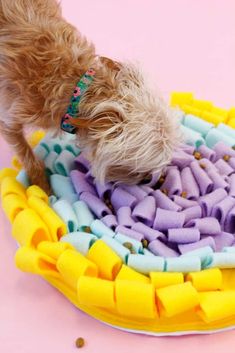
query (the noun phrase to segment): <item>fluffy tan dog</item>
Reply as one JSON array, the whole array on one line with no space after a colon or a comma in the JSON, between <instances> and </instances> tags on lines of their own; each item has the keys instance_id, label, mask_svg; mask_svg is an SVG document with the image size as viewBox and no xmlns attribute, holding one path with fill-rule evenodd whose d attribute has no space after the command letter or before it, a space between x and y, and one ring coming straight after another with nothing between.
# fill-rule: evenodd
<instances>
[{"instance_id":1,"label":"fluffy tan dog","mask_svg":"<svg viewBox=\"0 0 235 353\"><path fill-rule=\"evenodd\" d=\"M71 122L77 126L78 141L87 157L91 162L93 175L100 181L120 181L128 183L137 183L154 172L159 172L170 161L172 153L180 141L179 129L176 121L166 103L149 89L145 79L138 68L128 63L119 63L107 58L97 56L93 45L62 17L60 5L54 0L0 0L0 130L3 137L11 145L21 161L32 182L48 191L49 187L45 176L43 163L36 158L24 136L24 128L29 127L49 129L59 133L61 120L66 111L75 86L85 72L92 67L95 71L94 80L82 97L77 118Z\"/></svg>"}]
</instances>

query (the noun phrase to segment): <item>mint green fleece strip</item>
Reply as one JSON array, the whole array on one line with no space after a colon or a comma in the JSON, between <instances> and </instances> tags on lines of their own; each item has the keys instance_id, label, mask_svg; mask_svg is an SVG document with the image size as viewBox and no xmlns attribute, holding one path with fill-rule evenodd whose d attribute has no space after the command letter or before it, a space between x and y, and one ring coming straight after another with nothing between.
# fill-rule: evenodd
<instances>
[{"instance_id":1,"label":"mint green fleece strip","mask_svg":"<svg viewBox=\"0 0 235 353\"><path fill-rule=\"evenodd\" d=\"M112 229L111 229L104 224L103 222L98 219L95 219L90 225L91 230L96 236L100 238L101 237L107 235L105 236L110 236L112 239L115 235L115 234Z\"/></svg>"},{"instance_id":2,"label":"mint green fleece strip","mask_svg":"<svg viewBox=\"0 0 235 353\"><path fill-rule=\"evenodd\" d=\"M197 272L201 270L201 261L199 256L194 256L188 257L184 256L186 257L168 258L166 258L166 266L165 271L170 272L181 272L185 273L192 272Z\"/></svg>"},{"instance_id":3,"label":"mint green fleece strip","mask_svg":"<svg viewBox=\"0 0 235 353\"><path fill-rule=\"evenodd\" d=\"M213 251L211 247L209 246L204 246L206 247L199 248L186 253L180 256L183 257L189 257L196 256L200 258L201 262L202 269L206 268L208 264L209 264L211 260L211 256L213 253Z\"/></svg>"},{"instance_id":4,"label":"mint green fleece strip","mask_svg":"<svg viewBox=\"0 0 235 353\"><path fill-rule=\"evenodd\" d=\"M185 116L183 125L185 126L192 129L197 132L198 132L205 138L210 129L214 127L214 124L208 122L196 116L189 114Z\"/></svg>"},{"instance_id":5,"label":"mint green fleece strip","mask_svg":"<svg viewBox=\"0 0 235 353\"><path fill-rule=\"evenodd\" d=\"M71 203L72 203L76 202L79 198L73 187L70 177L63 176L58 174L54 174L50 176L50 182L52 190L55 196L60 199L61 198L65 199Z\"/></svg>"},{"instance_id":6,"label":"mint green fleece strip","mask_svg":"<svg viewBox=\"0 0 235 353\"><path fill-rule=\"evenodd\" d=\"M76 215L70 203L66 200L61 199L52 204L52 207L56 213L60 216L67 226L68 233L73 232L78 230L78 223Z\"/></svg>"},{"instance_id":7,"label":"mint green fleece strip","mask_svg":"<svg viewBox=\"0 0 235 353\"><path fill-rule=\"evenodd\" d=\"M205 144L205 141L200 133L197 132L190 128L183 125L181 125L181 131L182 131L185 138L185 141L186 143L195 147L198 148L200 145Z\"/></svg>"},{"instance_id":8,"label":"mint green fleece strip","mask_svg":"<svg viewBox=\"0 0 235 353\"><path fill-rule=\"evenodd\" d=\"M56 173L55 164L56 159L58 158L58 154L54 151L51 151L47 156L44 161L46 169L46 173L49 175Z\"/></svg>"},{"instance_id":9,"label":"mint green fleece strip","mask_svg":"<svg viewBox=\"0 0 235 353\"><path fill-rule=\"evenodd\" d=\"M220 123L217 127L218 130L224 133L230 137L234 139L235 139L235 129L234 129L227 125L222 123Z\"/></svg>"},{"instance_id":10,"label":"mint green fleece strip","mask_svg":"<svg viewBox=\"0 0 235 353\"><path fill-rule=\"evenodd\" d=\"M128 249L124 246L114 239L108 236L102 236L101 238L108 246L112 248L115 253L122 259L125 264L127 264L127 260L129 255L130 255L130 250Z\"/></svg>"},{"instance_id":11,"label":"mint green fleece strip","mask_svg":"<svg viewBox=\"0 0 235 353\"><path fill-rule=\"evenodd\" d=\"M209 262L206 268L215 268L217 267L221 269L235 268L235 253L229 252L223 252L219 253L214 253L211 255L210 264Z\"/></svg>"},{"instance_id":12,"label":"mint green fleece strip","mask_svg":"<svg viewBox=\"0 0 235 353\"><path fill-rule=\"evenodd\" d=\"M17 182L18 181L27 188L30 186L30 182L27 174L25 170L24 169L20 170L20 171L16 177Z\"/></svg>"},{"instance_id":13,"label":"mint green fleece strip","mask_svg":"<svg viewBox=\"0 0 235 353\"><path fill-rule=\"evenodd\" d=\"M117 233L113 238L122 244L127 243L131 243L133 248L136 253L143 253L143 246L141 242L135 239L120 233Z\"/></svg>"},{"instance_id":14,"label":"mint green fleece strip","mask_svg":"<svg viewBox=\"0 0 235 353\"><path fill-rule=\"evenodd\" d=\"M63 150L56 160L54 164L56 172L64 176L69 176L70 172L74 167L74 157L75 157L73 153L67 150Z\"/></svg>"},{"instance_id":15,"label":"mint green fleece strip","mask_svg":"<svg viewBox=\"0 0 235 353\"><path fill-rule=\"evenodd\" d=\"M81 232L71 232L71 233L64 235L60 240L61 242L65 242L70 244L75 247L76 250L80 252L84 255L87 255L88 251L91 246L97 239L98 238L94 235L89 233Z\"/></svg>"},{"instance_id":16,"label":"mint green fleece strip","mask_svg":"<svg viewBox=\"0 0 235 353\"><path fill-rule=\"evenodd\" d=\"M212 128L208 133L206 137L206 143L209 148L213 148L216 143L220 141L222 141L227 145L231 147L235 145L235 139L232 138L216 128Z\"/></svg>"},{"instance_id":17,"label":"mint green fleece strip","mask_svg":"<svg viewBox=\"0 0 235 353\"><path fill-rule=\"evenodd\" d=\"M151 272L163 272L164 270L165 265L165 261L163 257L158 256L154 256L154 257L137 254L132 254L128 256L128 260L127 262L128 266L137 271L143 274L148 274Z\"/></svg>"},{"instance_id":18,"label":"mint green fleece strip","mask_svg":"<svg viewBox=\"0 0 235 353\"><path fill-rule=\"evenodd\" d=\"M90 226L94 220L95 219L94 216L85 202L81 200L77 201L78 202L73 203L73 208L77 217L78 225L80 231L84 231L85 228Z\"/></svg>"}]
</instances>

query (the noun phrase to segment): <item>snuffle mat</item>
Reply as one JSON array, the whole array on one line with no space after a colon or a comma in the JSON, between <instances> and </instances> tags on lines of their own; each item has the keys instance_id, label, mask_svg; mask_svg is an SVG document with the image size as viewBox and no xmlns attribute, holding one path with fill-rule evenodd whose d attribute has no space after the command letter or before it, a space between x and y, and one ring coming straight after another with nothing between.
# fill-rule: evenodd
<instances>
[{"instance_id":1,"label":"snuffle mat","mask_svg":"<svg viewBox=\"0 0 235 353\"><path fill-rule=\"evenodd\" d=\"M209 102L195 99L191 93L176 93L171 95L171 104L178 107L179 117L187 143L174 153L172 161L158 181L152 179L138 186L116 185L110 183L103 185L94 182L88 163L70 135L65 135L63 139L55 138L38 131L29 136L29 142L37 155L45 161L46 171L49 177L53 194L49 197L38 186L30 185L26 174L17 159L13 157L13 169L5 168L0 173L0 181L2 206L12 225L12 234L19 246L15 256L16 266L23 271L38 274L61 292L78 308L97 319L121 329L152 335L173 335L214 332L235 326L235 149L235 109L227 110L215 107Z\"/></svg>"}]
</instances>

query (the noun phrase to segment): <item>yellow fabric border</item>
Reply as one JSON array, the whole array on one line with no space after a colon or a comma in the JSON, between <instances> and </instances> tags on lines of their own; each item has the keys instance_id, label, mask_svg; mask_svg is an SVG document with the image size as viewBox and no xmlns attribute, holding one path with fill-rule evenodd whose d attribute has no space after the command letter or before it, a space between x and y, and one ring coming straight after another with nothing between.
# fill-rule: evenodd
<instances>
[{"instance_id":1,"label":"yellow fabric border","mask_svg":"<svg viewBox=\"0 0 235 353\"><path fill-rule=\"evenodd\" d=\"M201 100L195 99L192 92L172 92L170 99L170 103L172 107L177 107L184 111L187 114L192 114L197 116L209 122L214 124L216 127L220 123L226 124L235 129L235 107L232 107L228 110L214 106L213 103L205 100Z\"/></svg>"}]
</instances>

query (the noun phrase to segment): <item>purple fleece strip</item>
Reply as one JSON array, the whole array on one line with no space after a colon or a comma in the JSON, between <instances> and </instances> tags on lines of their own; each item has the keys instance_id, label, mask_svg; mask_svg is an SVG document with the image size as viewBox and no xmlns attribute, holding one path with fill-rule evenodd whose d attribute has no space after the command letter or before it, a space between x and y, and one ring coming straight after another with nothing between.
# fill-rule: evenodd
<instances>
[{"instance_id":1,"label":"purple fleece strip","mask_svg":"<svg viewBox=\"0 0 235 353\"><path fill-rule=\"evenodd\" d=\"M94 178L91 172L92 171L88 171L85 175L85 179L90 185L94 185Z\"/></svg>"},{"instance_id":2,"label":"purple fleece strip","mask_svg":"<svg viewBox=\"0 0 235 353\"><path fill-rule=\"evenodd\" d=\"M235 150L234 150L230 147L225 144L223 143L225 142L220 141L213 148L216 154L216 160L217 160L224 157L224 155L228 155L232 157L235 157Z\"/></svg>"},{"instance_id":3,"label":"purple fleece strip","mask_svg":"<svg viewBox=\"0 0 235 353\"><path fill-rule=\"evenodd\" d=\"M157 207L159 207L168 210L176 211L180 211L182 208L174 202L167 196L160 191L161 190L157 190L151 193L151 195L155 197Z\"/></svg>"},{"instance_id":4,"label":"purple fleece strip","mask_svg":"<svg viewBox=\"0 0 235 353\"><path fill-rule=\"evenodd\" d=\"M154 221L153 228L161 231L165 231L169 229L170 228L182 228L184 223L185 217L185 216L182 212L178 212L166 210L165 209L157 208L156 216Z\"/></svg>"},{"instance_id":5,"label":"purple fleece strip","mask_svg":"<svg viewBox=\"0 0 235 353\"><path fill-rule=\"evenodd\" d=\"M168 192L170 196L175 194L180 195L182 191L182 186L180 173L178 169L171 169L167 174L164 182L161 187L161 189L166 189Z\"/></svg>"},{"instance_id":6,"label":"purple fleece strip","mask_svg":"<svg viewBox=\"0 0 235 353\"><path fill-rule=\"evenodd\" d=\"M115 216L111 214L109 215L107 215L100 220L103 222L103 223L114 231L115 229L118 225L117 219L116 216Z\"/></svg>"},{"instance_id":7,"label":"purple fleece strip","mask_svg":"<svg viewBox=\"0 0 235 353\"><path fill-rule=\"evenodd\" d=\"M213 238L215 242L216 248L216 252L218 252L222 251L224 247L231 246L232 246L233 243L235 239L234 237L235 236L230 233L224 232L222 232L214 236L213 237Z\"/></svg>"},{"instance_id":8,"label":"purple fleece strip","mask_svg":"<svg viewBox=\"0 0 235 353\"><path fill-rule=\"evenodd\" d=\"M135 223L131 215L131 208L127 206L122 206L124 207L120 207L117 212L117 216L118 224L124 226L128 228L131 228L134 223Z\"/></svg>"},{"instance_id":9,"label":"purple fleece strip","mask_svg":"<svg viewBox=\"0 0 235 353\"><path fill-rule=\"evenodd\" d=\"M166 236L162 233L152 228L151 228L140 222L138 222L133 224L132 229L144 235L144 238L150 242L156 239L160 239L161 240L166 241Z\"/></svg>"},{"instance_id":10,"label":"purple fleece strip","mask_svg":"<svg viewBox=\"0 0 235 353\"><path fill-rule=\"evenodd\" d=\"M96 189L98 194L101 199L110 198L112 190L113 187L111 183L106 183L102 184L96 181L95 184Z\"/></svg>"},{"instance_id":11,"label":"purple fleece strip","mask_svg":"<svg viewBox=\"0 0 235 353\"><path fill-rule=\"evenodd\" d=\"M182 211L182 212L185 216L185 222L186 224L189 220L197 218L201 218L202 214L202 210L200 206L197 205L197 206L190 207Z\"/></svg>"},{"instance_id":12,"label":"purple fleece strip","mask_svg":"<svg viewBox=\"0 0 235 353\"><path fill-rule=\"evenodd\" d=\"M87 182L85 178L85 174L77 170L72 170L70 174L71 179L74 187L78 195L79 195L84 192L88 192L94 195L96 195L96 192L94 187Z\"/></svg>"},{"instance_id":13,"label":"purple fleece strip","mask_svg":"<svg viewBox=\"0 0 235 353\"><path fill-rule=\"evenodd\" d=\"M211 180L202 168L199 166L198 162L194 161L196 162L192 162L190 166L192 172L199 186L200 192L203 196L204 195L212 191L213 189L213 183Z\"/></svg>"},{"instance_id":14,"label":"purple fleece strip","mask_svg":"<svg viewBox=\"0 0 235 353\"><path fill-rule=\"evenodd\" d=\"M134 185L128 185L122 184L121 186L124 190L128 192L136 198L138 202L142 200L148 193L141 188L140 186ZM152 190L151 187L150 190Z\"/></svg>"},{"instance_id":15,"label":"purple fleece strip","mask_svg":"<svg viewBox=\"0 0 235 353\"><path fill-rule=\"evenodd\" d=\"M178 246L179 244L175 242L168 241L164 243L166 244L166 245L173 250L177 252L178 252Z\"/></svg>"},{"instance_id":16,"label":"purple fleece strip","mask_svg":"<svg viewBox=\"0 0 235 353\"><path fill-rule=\"evenodd\" d=\"M145 183L145 185L151 187L155 185L158 181L161 173L159 172L154 172L156 173L152 173L151 178L151 180L149 182Z\"/></svg>"},{"instance_id":17,"label":"purple fleece strip","mask_svg":"<svg viewBox=\"0 0 235 353\"><path fill-rule=\"evenodd\" d=\"M168 172L172 170L178 170L177 166L173 165L168 165L165 169L165 173L163 174L167 175Z\"/></svg>"},{"instance_id":18,"label":"purple fleece strip","mask_svg":"<svg viewBox=\"0 0 235 353\"><path fill-rule=\"evenodd\" d=\"M231 167L233 170L234 172L235 170L235 157L233 157L229 159L228 163Z\"/></svg>"},{"instance_id":19,"label":"purple fleece strip","mask_svg":"<svg viewBox=\"0 0 235 353\"><path fill-rule=\"evenodd\" d=\"M229 196L231 196L235 197L235 174L233 174L229 177L228 181L229 185Z\"/></svg>"},{"instance_id":20,"label":"purple fleece strip","mask_svg":"<svg viewBox=\"0 0 235 353\"><path fill-rule=\"evenodd\" d=\"M90 166L90 164L88 160L86 159L82 153L80 153L78 157L76 157L74 161L76 169L83 173L85 173L89 170Z\"/></svg>"},{"instance_id":21,"label":"purple fleece strip","mask_svg":"<svg viewBox=\"0 0 235 353\"><path fill-rule=\"evenodd\" d=\"M233 197L229 196L223 199L223 200L213 206L211 215L217 219L220 223L223 228L224 225L226 216L227 216L229 212L235 205L235 200Z\"/></svg>"},{"instance_id":22,"label":"purple fleece strip","mask_svg":"<svg viewBox=\"0 0 235 353\"><path fill-rule=\"evenodd\" d=\"M140 185L140 188L144 191L145 191L147 195L148 195L153 192L153 189L150 187L146 185Z\"/></svg>"},{"instance_id":23,"label":"purple fleece strip","mask_svg":"<svg viewBox=\"0 0 235 353\"><path fill-rule=\"evenodd\" d=\"M181 169L189 165L194 159L195 158L191 155L183 151L176 151L173 153L173 157L171 161L171 164L176 166L180 168L178 169Z\"/></svg>"},{"instance_id":24,"label":"purple fleece strip","mask_svg":"<svg viewBox=\"0 0 235 353\"><path fill-rule=\"evenodd\" d=\"M199 205L201 206L202 210L202 215L203 217L208 216L210 216L212 211L213 206L215 205L225 198L227 195L226 191L223 189L221 188L199 198Z\"/></svg>"},{"instance_id":25,"label":"purple fleece strip","mask_svg":"<svg viewBox=\"0 0 235 353\"><path fill-rule=\"evenodd\" d=\"M197 242L188 244L184 244L178 245L178 248L181 254L184 254L191 251L208 246L210 246L215 252L215 242L213 238L214 237L209 236L202 239Z\"/></svg>"},{"instance_id":26,"label":"purple fleece strip","mask_svg":"<svg viewBox=\"0 0 235 353\"><path fill-rule=\"evenodd\" d=\"M99 218L101 218L109 214L111 214L111 210L107 207L105 203L102 201L96 196L95 195L88 192L83 192L80 196L80 200L82 200L87 203L88 206L95 215Z\"/></svg>"},{"instance_id":27,"label":"purple fleece strip","mask_svg":"<svg viewBox=\"0 0 235 353\"><path fill-rule=\"evenodd\" d=\"M220 159L216 161L215 165L221 175L228 175L228 176L234 172L234 169L226 162L222 159Z\"/></svg>"},{"instance_id":28,"label":"purple fleece strip","mask_svg":"<svg viewBox=\"0 0 235 353\"><path fill-rule=\"evenodd\" d=\"M132 208L136 205L137 201L137 199L132 195L120 187L117 187L113 192L111 196L111 202L115 210L117 211L120 207L127 206L131 208Z\"/></svg>"},{"instance_id":29,"label":"purple fleece strip","mask_svg":"<svg viewBox=\"0 0 235 353\"><path fill-rule=\"evenodd\" d=\"M200 153L203 157L204 158L205 158L213 162L214 162L216 158L216 154L215 154L214 150L210 149L210 148L203 144L204 145L202 145L198 148L198 152L200 152Z\"/></svg>"},{"instance_id":30,"label":"purple fleece strip","mask_svg":"<svg viewBox=\"0 0 235 353\"><path fill-rule=\"evenodd\" d=\"M194 150L195 152L195 147L190 145L185 144L181 144L179 150L181 150L189 154L193 154Z\"/></svg>"},{"instance_id":31,"label":"purple fleece strip","mask_svg":"<svg viewBox=\"0 0 235 353\"><path fill-rule=\"evenodd\" d=\"M179 256L179 253L176 251L170 248L159 240L157 239L149 243L148 248L152 253L158 256L167 257L175 257Z\"/></svg>"},{"instance_id":32,"label":"purple fleece strip","mask_svg":"<svg viewBox=\"0 0 235 353\"><path fill-rule=\"evenodd\" d=\"M133 218L137 221L139 221L151 227L153 223L155 217L156 211L156 204L155 200L153 196L147 196L141 201L137 204L133 210L132 214Z\"/></svg>"},{"instance_id":33,"label":"purple fleece strip","mask_svg":"<svg viewBox=\"0 0 235 353\"><path fill-rule=\"evenodd\" d=\"M212 235L217 234L221 232L221 228L220 224L217 219L216 219L212 217L206 217L202 218L191 220L187 223L186 224L187 227L192 227L197 228L200 232L202 234Z\"/></svg>"},{"instance_id":34,"label":"purple fleece strip","mask_svg":"<svg viewBox=\"0 0 235 353\"><path fill-rule=\"evenodd\" d=\"M235 207L233 207L229 212L227 215L226 220L225 218L224 228L226 232L229 232L234 234L235 232Z\"/></svg>"},{"instance_id":35,"label":"purple fleece strip","mask_svg":"<svg viewBox=\"0 0 235 353\"><path fill-rule=\"evenodd\" d=\"M181 172L182 190L185 191L187 195L187 199L191 199L194 200L198 199L199 195L199 188L191 170L189 167L185 167Z\"/></svg>"},{"instance_id":36,"label":"purple fleece strip","mask_svg":"<svg viewBox=\"0 0 235 353\"><path fill-rule=\"evenodd\" d=\"M217 171L213 170L209 170L207 173L210 179L212 180L213 184L213 190L220 188L226 189L228 187L228 183L223 179L225 178L221 176Z\"/></svg>"},{"instance_id":37,"label":"purple fleece strip","mask_svg":"<svg viewBox=\"0 0 235 353\"><path fill-rule=\"evenodd\" d=\"M140 233L135 231L135 230L130 229L123 226L121 226L119 225L116 229L116 233L120 233L124 235L129 236L131 238L135 239L139 241L143 240L144 238L143 234Z\"/></svg>"},{"instance_id":38,"label":"purple fleece strip","mask_svg":"<svg viewBox=\"0 0 235 353\"><path fill-rule=\"evenodd\" d=\"M212 171L211 170L218 172L218 170L215 166L213 161L213 163L209 160L205 158L201 158L203 159L199 159L201 160L198 162L200 167L202 168L202 166L204 170L208 173L208 171Z\"/></svg>"},{"instance_id":39,"label":"purple fleece strip","mask_svg":"<svg viewBox=\"0 0 235 353\"><path fill-rule=\"evenodd\" d=\"M173 228L168 230L168 239L170 242L174 242L180 244L186 244L196 242L200 240L200 233L198 229L194 228L177 228L175 229Z\"/></svg>"},{"instance_id":40,"label":"purple fleece strip","mask_svg":"<svg viewBox=\"0 0 235 353\"><path fill-rule=\"evenodd\" d=\"M193 200L189 200L180 196L176 195L173 196L173 201L178 205L182 207L182 209L185 209L190 207L197 206L198 204L197 202Z\"/></svg>"}]
</instances>

